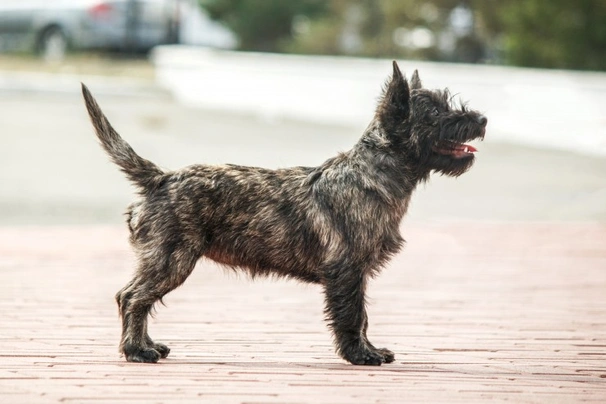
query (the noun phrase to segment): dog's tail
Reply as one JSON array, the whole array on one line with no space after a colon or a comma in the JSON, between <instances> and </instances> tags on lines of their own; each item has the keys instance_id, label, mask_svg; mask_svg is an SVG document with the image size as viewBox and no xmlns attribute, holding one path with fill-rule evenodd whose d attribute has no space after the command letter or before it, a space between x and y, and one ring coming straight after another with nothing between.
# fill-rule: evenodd
<instances>
[{"instance_id":1,"label":"dog's tail","mask_svg":"<svg viewBox=\"0 0 606 404\"><path fill-rule=\"evenodd\" d=\"M165 173L162 169L150 161L143 158L136 154L129 144L115 131L102 111L86 86L82 83L82 91L86 107L92 123L94 127L98 138L102 146L111 158L134 184L146 191L156 188L161 181Z\"/></svg>"}]
</instances>

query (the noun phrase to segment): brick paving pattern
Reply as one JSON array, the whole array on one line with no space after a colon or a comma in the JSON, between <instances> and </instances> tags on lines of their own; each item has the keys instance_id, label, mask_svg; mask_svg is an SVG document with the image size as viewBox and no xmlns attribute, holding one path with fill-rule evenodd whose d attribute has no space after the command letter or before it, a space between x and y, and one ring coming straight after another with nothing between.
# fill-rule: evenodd
<instances>
[{"instance_id":1,"label":"brick paving pattern","mask_svg":"<svg viewBox=\"0 0 606 404\"><path fill-rule=\"evenodd\" d=\"M370 286L370 337L374 344L395 350L397 362L379 367L353 367L335 356L323 318L321 288L282 280L251 281L203 260L184 286L169 295L150 324L150 336L172 347L169 358L156 365L128 364L116 353L120 329L113 294L128 281L134 263L123 227L78 227L0 228L0 403L43 403L388 403L415 402L606 403L606 224L500 224L452 223L404 226L403 232L408 246Z\"/></svg>"}]
</instances>

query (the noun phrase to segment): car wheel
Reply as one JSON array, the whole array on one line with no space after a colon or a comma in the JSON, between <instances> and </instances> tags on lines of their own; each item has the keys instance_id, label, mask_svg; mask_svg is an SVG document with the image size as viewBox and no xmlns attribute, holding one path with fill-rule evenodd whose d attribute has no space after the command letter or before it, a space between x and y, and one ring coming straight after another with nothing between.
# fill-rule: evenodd
<instances>
[{"instance_id":1,"label":"car wheel","mask_svg":"<svg viewBox=\"0 0 606 404\"><path fill-rule=\"evenodd\" d=\"M51 27L43 32L39 42L39 54L45 61L50 63L62 61L64 59L68 49L68 39L60 27Z\"/></svg>"}]
</instances>

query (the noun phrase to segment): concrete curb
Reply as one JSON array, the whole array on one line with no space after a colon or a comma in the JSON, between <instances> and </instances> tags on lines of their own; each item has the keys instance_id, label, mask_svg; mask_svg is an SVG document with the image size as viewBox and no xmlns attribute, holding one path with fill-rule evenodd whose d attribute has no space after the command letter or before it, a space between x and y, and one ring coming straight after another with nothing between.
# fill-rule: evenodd
<instances>
[{"instance_id":1,"label":"concrete curb","mask_svg":"<svg viewBox=\"0 0 606 404\"><path fill-rule=\"evenodd\" d=\"M152 56L159 84L173 93L178 100L187 104L206 108L258 114L269 117L283 117L358 127L368 124L372 117L382 84L391 73L391 60L246 53L214 50L181 46L162 46L155 49ZM602 110L606 102L606 73L595 73L514 68L493 66L399 61L401 69L410 76L415 69L419 69L424 85L430 88L449 88L466 100L470 100L470 106L485 112L489 119L489 136L509 142L606 156L606 118Z\"/></svg>"}]
</instances>

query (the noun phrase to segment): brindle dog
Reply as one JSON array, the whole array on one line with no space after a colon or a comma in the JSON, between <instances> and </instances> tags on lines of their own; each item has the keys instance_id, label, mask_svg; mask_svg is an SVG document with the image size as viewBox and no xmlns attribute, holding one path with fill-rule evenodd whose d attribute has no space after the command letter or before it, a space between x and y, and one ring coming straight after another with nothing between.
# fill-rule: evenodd
<instances>
[{"instance_id":1,"label":"brindle dog","mask_svg":"<svg viewBox=\"0 0 606 404\"><path fill-rule=\"evenodd\" d=\"M434 172L457 177L473 166L475 148L463 143L484 136L487 120L483 115L464 106L454 106L448 91L431 91L423 88L416 70L409 83L394 60L392 76L386 84L374 118L358 142L348 151L329 159L318 167L296 167L275 170L226 164L221 166L195 165L173 171L166 171L136 154L112 127L86 87L82 87L85 103L101 145L139 191L137 200L129 206L127 213L130 240L139 260L134 277L116 296L123 327L120 348L129 362L157 362L171 351L166 345L153 341L148 334L147 319L155 303L186 280L202 256L224 265L248 272L252 277L275 275L321 285L325 293L325 315L333 334L337 353L354 365L378 365L394 361L394 353L387 349L377 348L367 339L366 287L368 282L404 245L399 228L414 189Z\"/></svg>"}]
</instances>

